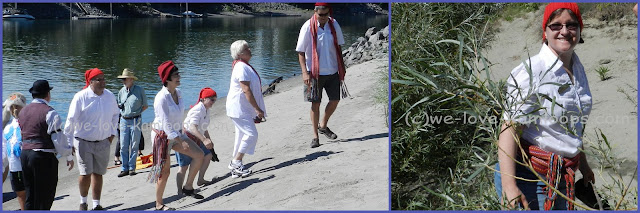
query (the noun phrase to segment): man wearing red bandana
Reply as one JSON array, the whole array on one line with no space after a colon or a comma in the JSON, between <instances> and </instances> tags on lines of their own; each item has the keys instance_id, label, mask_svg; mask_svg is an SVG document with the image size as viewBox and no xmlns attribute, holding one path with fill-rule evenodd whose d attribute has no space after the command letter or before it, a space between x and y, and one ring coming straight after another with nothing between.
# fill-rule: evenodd
<instances>
[{"instance_id":1,"label":"man wearing red bandana","mask_svg":"<svg viewBox=\"0 0 640 213\"><path fill-rule=\"evenodd\" d=\"M329 4L325 3L316 3L313 16L309 20L305 22L301 28L297 43L296 50L298 54L299 61L302 72L302 76L305 86L304 90L305 100L312 103L310 115L313 128L314 137L311 142L311 149L320 146L319 142L318 133L324 134L328 139L336 139L337 135L330 130L327 125L329 119L336 109L342 95L343 98L348 96L348 92L344 83L345 69L340 45L345 43L340 26L334 18L330 17L331 11ZM329 101L326 107L322 120L320 120L320 105L322 97L322 88L326 91Z\"/></svg>"},{"instance_id":2,"label":"man wearing red bandana","mask_svg":"<svg viewBox=\"0 0 640 213\"><path fill-rule=\"evenodd\" d=\"M100 198L102 189L103 181L102 177L106 172L107 165L109 161L110 145L117 131L119 115L119 108L114 94L105 88L106 84L106 80L103 73L96 67L85 72L85 77L86 85L82 90L75 94L70 104L69 111L65 125L64 132L66 134L70 144L75 148L75 153L77 160L77 165L80 175L79 180L79 188L81 199L79 210L88 210L87 197L90 186L92 188L93 210L104 210L100 203Z\"/></svg>"}]
</instances>

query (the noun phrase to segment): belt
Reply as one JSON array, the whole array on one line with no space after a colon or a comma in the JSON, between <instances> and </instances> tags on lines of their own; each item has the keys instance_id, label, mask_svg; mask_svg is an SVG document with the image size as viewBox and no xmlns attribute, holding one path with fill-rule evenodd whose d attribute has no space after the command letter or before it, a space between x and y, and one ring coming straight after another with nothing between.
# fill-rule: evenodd
<instances>
[{"instance_id":1,"label":"belt","mask_svg":"<svg viewBox=\"0 0 640 213\"><path fill-rule=\"evenodd\" d=\"M75 137L75 139L84 141L93 143L97 143L103 141L104 139L103 140L99 140L93 141L87 140L77 137Z\"/></svg>"},{"instance_id":2,"label":"belt","mask_svg":"<svg viewBox=\"0 0 640 213\"><path fill-rule=\"evenodd\" d=\"M123 116L122 118L129 120L130 119L134 119L139 118L142 116L140 115L136 115L138 116L131 117L127 117Z\"/></svg>"}]
</instances>

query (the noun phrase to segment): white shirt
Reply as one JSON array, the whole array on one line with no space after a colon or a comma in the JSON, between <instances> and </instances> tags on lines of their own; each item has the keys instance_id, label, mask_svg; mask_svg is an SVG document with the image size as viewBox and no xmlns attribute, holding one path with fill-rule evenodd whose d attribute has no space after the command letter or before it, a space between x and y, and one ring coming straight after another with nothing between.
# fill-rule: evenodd
<instances>
[{"instance_id":1,"label":"white shirt","mask_svg":"<svg viewBox=\"0 0 640 213\"><path fill-rule=\"evenodd\" d=\"M118 122L120 110L116 101L115 95L105 88L103 94L99 96L92 91L89 86L74 95L69 108L69 112L65 125L64 132L67 136L71 145L75 137L90 141L94 141L103 140L113 135L117 135Z\"/></svg>"},{"instance_id":2,"label":"white shirt","mask_svg":"<svg viewBox=\"0 0 640 213\"><path fill-rule=\"evenodd\" d=\"M47 113L46 117L47 129L47 133L51 135L51 138L55 149L33 149L33 151L40 151L45 152L56 153L61 157L67 157L67 161L71 161L75 158L72 155L72 150L73 144L71 140L68 140L67 136L61 131L62 123L61 119L59 115L56 111L52 109ZM30 103L39 103L46 104L50 106L46 100L42 99L35 99Z\"/></svg>"},{"instance_id":3,"label":"white shirt","mask_svg":"<svg viewBox=\"0 0 640 213\"><path fill-rule=\"evenodd\" d=\"M8 163L10 172L15 172L22 171L22 168L20 160L21 147L22 141L22 137L19 125L15 117L3 130L2 144L3 148L3 163Z\"/></svg>"},{"instance_id":4,"label":"white shirt","mask_svg":"<svg viewBox=\"0 0 640 213\"><path fill-rule=\"evenodd\" d=\"M261 89L261 83L258 76L249 65L239 60L234 67L232 72L228 94L226 101L226 106L227 116L234 118L254 119L257 115L253 107L247 99L241 87L241 81L250 81L250 88L259 107L264 113L265 118L267 116L267 112L265 106Z\"/></svg>"},{"instance_id":5,"label":"white shirt","mask_svg":"<svg viewBox=\"0 0 640 213\"><path fill-rule=\"evenodd\" d=\"M522 138L548 151L567 157L573 157L577 155L582 145L582 139L584 128L592 107L592 98L584 68L576 54L572 55L574 82L572 83L570 77L562 66L562 63L547 45L543 44L540 53L530 59L533 79L528 73L525 65L521 64L512 71L507 83L507 102L509 109L503 115L504 119L527 125L522 134ZM556 104L552 104L554 98Z\"/></svg>"},{"instance_id":6,"label":"white shirt","mask_svg":"<svg viewBox=\"0 0 640 213\"><path fill-rule=\"evenodd\" d=\"M197 125L198 129L201 133L204 133L208 128L210 121L210 117L208 111L205 106L203 102L198 102L194 107L190 109L184 121L184 128L188 130L192 123L193 124Z\"/></svg>"},{"instance_id":7,"label":"white shirt","mask_svg":"<svg viewBox=\"0 0 640 213\"><path fill-rule=\"evenodd\" d=\"M321 23L317 22L317 46L319 65L319 75L331 75L338 72L337 54L342 58L342 53L337 53L336 50L331 32L331 27L326 23L323 30L320 26ZM310 30L310 20L307 20L301 27L296 47L296 52L305 52L306 65L307 71L311 72L312 60L312 36ZM334 19L333 21L336 32L336 36L338 40L338 45L342 45L345 43L342 31L338 22Z\"/></svg>"},{"instance_id":8,"label":"white shirt","mask_svg":"<svg viewBox=\"0 0 640 213\"><path fill-rule=\"evenodd\" d=\"M155 118L153 122L152 127L157 130L163 130L167 135L169 140L172 140L177 137L181 134L182 126L184 115L184 111L185 105L180 90L176 88L176 92L178 97L178 104L175 103L170 93L167 88L163 86L163 88L159 91L155 97L154 102L154 110ZM156 138L154 132L152 129L152 138Z\"/></svg>"}]
</instances>

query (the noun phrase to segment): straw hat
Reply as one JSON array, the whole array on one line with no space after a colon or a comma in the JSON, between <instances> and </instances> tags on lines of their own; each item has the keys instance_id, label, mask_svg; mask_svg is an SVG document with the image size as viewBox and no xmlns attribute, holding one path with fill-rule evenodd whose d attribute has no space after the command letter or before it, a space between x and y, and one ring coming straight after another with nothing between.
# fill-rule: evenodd
<instances>
[{"instance_id":1,"label":"straw hat","mask_svg":"<svg viewBox=\"0 0 640 213\"><path fill-rule=\"evenodd\" d=\"M122 73L122 75L116 77L119 79L132 78L135 80L139 79L138 78L134 76L134 75L133 71L129 70L131 69L125 68Z\"/></svg>"}]
</instances>

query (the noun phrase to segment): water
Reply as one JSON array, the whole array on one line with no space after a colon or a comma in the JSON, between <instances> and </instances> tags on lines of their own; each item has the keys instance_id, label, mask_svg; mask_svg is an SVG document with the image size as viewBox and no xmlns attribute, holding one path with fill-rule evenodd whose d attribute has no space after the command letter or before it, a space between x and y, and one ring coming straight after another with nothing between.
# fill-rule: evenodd
<instances>
[{"instance_id":1,"label":"water","mask_svg":"<svg viewBox=\"0 0 640 213\"><path fill-rule=\"evenodd\" d=\"M24 21L3 21L3 35L2 96L4 101L11 92L21 92L31 100L28 90L36 79L47 79L53 87L51 105L66 119L69 104L75 93L85 86L84 71L96 67L103 71L107 80L107 89L116 94L123 85L117 77L124 68L132 68L139 79L136 83L145 89L150 108L143 113L143 122L151 122L153 118L153 99L162 86L157 73L157 66L167 60L173 60L181 71L181 88L186 104L195 104L200 88L211 87L222 97L226 96L228 90L232 60L229 51L230 44L237 40L246 40L252 49L253 57L250 63L258 70L264 85L281 76L289 77L300 72L295 46L301 26L309 17L254 17L249 18L164 19L160 18L101 20L46 20ZM350 46L358 37L362 37L368 28L375 26L380 29L388 25L388 16L349 16L347 17L336 17L344 33L346 43L343 48Z\"/></svg>"}]
</instances>

